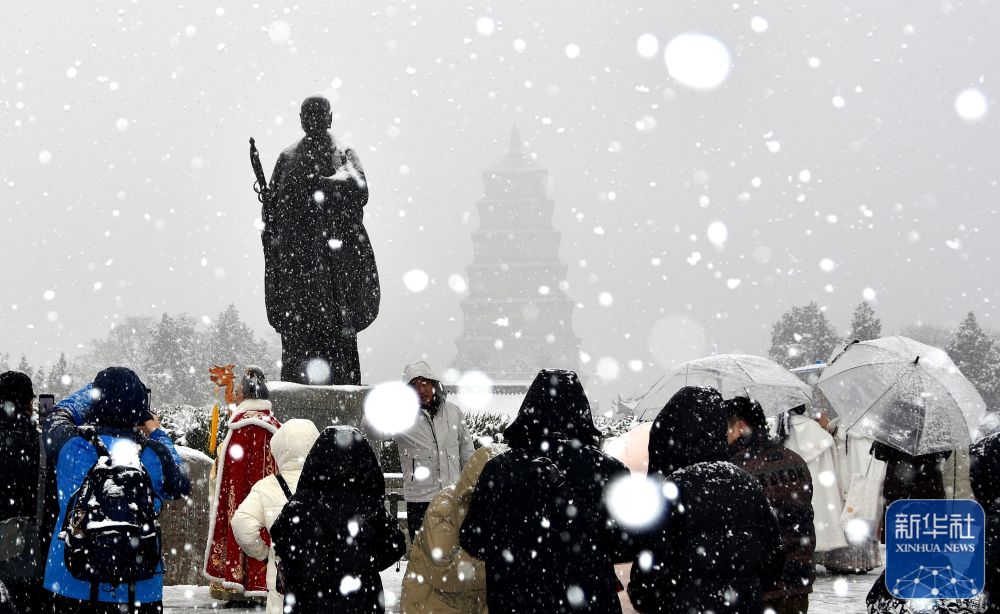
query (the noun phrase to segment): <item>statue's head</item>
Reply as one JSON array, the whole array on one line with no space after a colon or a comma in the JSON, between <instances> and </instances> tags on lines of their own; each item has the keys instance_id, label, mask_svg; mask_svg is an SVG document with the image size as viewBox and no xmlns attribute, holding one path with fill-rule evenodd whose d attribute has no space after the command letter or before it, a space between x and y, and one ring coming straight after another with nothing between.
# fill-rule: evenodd
<instances>
[{"instance_id":1,"label":"statue's head","mask_svg":"<svg viewBox=\"0 0 1000 614\"><path fill-rule=\"evenodd\" d=\"M331 104L327 98L320 96L312 96L305 99L301 106L300 115L300 119L302 128L307 135L315 135L324 133L332 127L332 117Z\"/></svg>"}]
</instances>

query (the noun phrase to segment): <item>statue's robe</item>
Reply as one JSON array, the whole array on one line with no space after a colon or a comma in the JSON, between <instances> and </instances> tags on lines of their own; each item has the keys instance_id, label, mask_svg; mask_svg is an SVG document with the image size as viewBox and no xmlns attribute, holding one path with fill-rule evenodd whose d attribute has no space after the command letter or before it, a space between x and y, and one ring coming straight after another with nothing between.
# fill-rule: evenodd
<instances>
[{"instance_id":1,"label":"statue's robe","mask_svg":"<svg viewBox=\"0 0 1000 614\"><path fill-rule=\"evenodd\" d=\"M374 254L363 221L363 208L368 200L368 187L363 168L355 150L339 150L330 134L316 137L308 135L282 152L276 164L262 213L265 262L265 300L269 322L282 335L283 355L282 380L302 383L323 384L360 384L360 371L356 335L370 325L379 312L380 288ZM323 369L307 369L310 361L320 358L329 368L329 378L317 382L314 377L323 375Z\"/></svg>"}]
</instances>

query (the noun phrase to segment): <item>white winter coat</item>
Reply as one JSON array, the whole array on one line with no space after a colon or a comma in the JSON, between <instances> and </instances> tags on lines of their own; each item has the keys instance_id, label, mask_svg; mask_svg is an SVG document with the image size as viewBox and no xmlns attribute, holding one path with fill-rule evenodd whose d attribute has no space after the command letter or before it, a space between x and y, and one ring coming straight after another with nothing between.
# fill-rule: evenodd
<instances>
[{"instance_id":1,"label":"white winter coat","mask_svg":"<svg viewBox=\"0 0 1000 614\"><path fill-rule=\"evenodd\" d=\"M429 502L442 490L458 481L462 469L475 450L463 413L459 407L445 400L433 417L424 409L420 408L414 425L402 433L390 436L378 432L366 419L362 423L362 430L370 440L394 439L397 444L403 479L403 495L406 502Z\"/></svg>"},{"instance_id":2,"label":"white winter coat","mask_svg":"<svg viewBox=\"0 0 1000 614\"><path fill-rule=\"evenodd\" d=\"M815 421L805 416L792 414L789 418L789 435L784 443L785 447L799 454L807 464L811 475L813 486L812 502L814 510L814 520L816 536L816 552L824 552L849 546L840 524L843 505L843 497L837 475L837 462L834 438Z\"/></svg>"},{"instance_id":3,"label":"white winter coat","mask_svg":"<svg viewBox=\"0 0 1000 614\"><path fill-rule=\"evenodd\" d=\"M881 493L885 472L886 463L874 458L870 452L873 442L871 438L844 433L845 429L840 428L836 436L838 467L838 479L845 503L854 476L863 476L878 482L877 488L873 486L867 489Z\"/></svg>"},{"instance_id":4,"label":"white winter coat","mask_svg":"<svg viewBox=\"0 0 1000 614\"><path fill-rule=\"evenodd\" d=\"M248 556L261 560L267 559L268 614L281 614L283 610L283 598L276 590L276 570L273 552L261 536L260 529L269 530L280 513L287 500L275 476L271 475L258 481L233 515L231 526L235 540ZM270 443L272 456L275 460L278 472L283 477L294 495L305 459L319 435L316 426L309 420L293 419L284 423L273 436Z\"/></svg>"}]
</instances>

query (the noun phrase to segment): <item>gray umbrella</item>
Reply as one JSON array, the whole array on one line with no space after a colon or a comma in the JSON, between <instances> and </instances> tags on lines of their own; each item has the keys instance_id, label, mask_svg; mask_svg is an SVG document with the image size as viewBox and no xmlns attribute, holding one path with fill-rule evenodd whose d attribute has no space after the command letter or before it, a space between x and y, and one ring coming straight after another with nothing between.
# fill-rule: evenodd
<instances>
[{"instance_id":1,"label":"gray umbrella","mask_svg":"<svg viewBox=\"0 0 1000 614\"><path fill-rule=\"evenodd\" d=\"M821 375L818 386L850 433L872 438L911 455L922 455L969 446L972 431L979 423L986 409L985 404L975 387L966 379L944 351L901 336L851 343L833 359Z\"/></svg>"},{"instance_id":2,"label":"gray umbrella","mask_svg":"<svg viewBox=\"0 0 1000 614\"><path fill-rule=\"evenodd\" d=\"M723 354L685 362L673 368L660 379L647 394L640 399L634 412L641 419L653 419L673 395L684 386L707 386L715 388L726 398L738 396L748 396L760 402L766 415L775 415L799 405L812 403L810 387L778 363L763 357L751 355Z\"/></svg>"}]
</instances>

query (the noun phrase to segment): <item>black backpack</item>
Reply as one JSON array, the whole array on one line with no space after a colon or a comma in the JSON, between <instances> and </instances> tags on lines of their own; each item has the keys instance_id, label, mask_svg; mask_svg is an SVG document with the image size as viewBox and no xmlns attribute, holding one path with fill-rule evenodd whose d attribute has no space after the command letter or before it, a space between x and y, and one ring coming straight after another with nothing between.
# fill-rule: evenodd
<instances>
[{"instance_id":1,"label":"black backpack","mask_svg":"<svg viewBox=\"0 0 1000 614\"><path fill-rule=\"evenodd\" d=\"M82 484L69 501L60 537L66 543L64 558L66 567L73 577L91 583L90 600L97 601L99 584L128 585L130 609L135 602L136 582L154 577L161 560L161 532L154 501L159 498L154 491L149 474L140 461L137 465L114 465L109 451L93 429L86 427L80 429L81 435L95 446L99 459L89 470ZM147 441L142 437L137 443L139 459L145 449Z\"/></svg>"}]
</instances>

